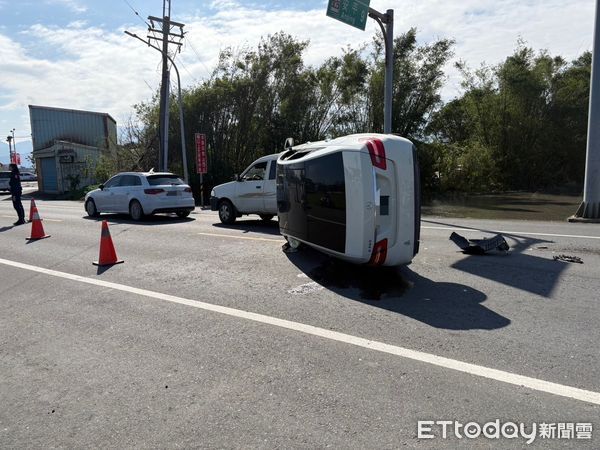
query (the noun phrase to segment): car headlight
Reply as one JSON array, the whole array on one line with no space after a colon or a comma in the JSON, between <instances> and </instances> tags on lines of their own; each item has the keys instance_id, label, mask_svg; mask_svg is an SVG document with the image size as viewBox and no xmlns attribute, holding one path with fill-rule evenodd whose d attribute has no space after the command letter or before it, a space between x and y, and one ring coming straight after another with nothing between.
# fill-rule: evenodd
<instances>
[{"instance_id":1,"label":"car headlight","mask_svg":"<svg viewBox=\"0 0 600 450\"><path fill-rule=\"evenodd\" d=\"M210 195L212 197L216 196L215 195L215 190L213 190L215 189L211 190Z\"/></svg>"}]
</instances>

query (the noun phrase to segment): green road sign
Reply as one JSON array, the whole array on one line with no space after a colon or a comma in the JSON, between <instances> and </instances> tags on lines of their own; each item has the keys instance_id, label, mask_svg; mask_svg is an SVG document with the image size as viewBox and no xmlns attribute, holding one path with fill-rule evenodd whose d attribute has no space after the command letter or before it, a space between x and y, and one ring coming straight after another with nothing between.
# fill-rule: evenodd
<instances>
[{"instance_id":1,"label":"green road sign","mask_svg":"<svg viewBox=\"0 0 600 450\"><path fill-rule=\"evenodd\" d=\"M362 30L365 30L366 23L368 15L370 0L329 0L327 11L327 16L331 17L345 23Z\"/></svg>"}]
</instances>

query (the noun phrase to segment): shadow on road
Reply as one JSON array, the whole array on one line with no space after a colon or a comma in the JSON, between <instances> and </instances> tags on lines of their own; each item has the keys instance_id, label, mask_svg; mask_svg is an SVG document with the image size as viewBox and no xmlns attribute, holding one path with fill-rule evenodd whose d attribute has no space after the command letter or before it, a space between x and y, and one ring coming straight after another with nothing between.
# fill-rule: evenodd
<instances>
[{"instance_id":1,"label":"shadow on road","mask_svg":"<svg viewBox=\"0 0 600 450\"><path fill-rule=\"evenodd\" d=\"M450 266L455 269L525 291L544 297L550 297L558 283L562 272L566 269L568 263L521 253L513 252L505 256L497 255L468 256Z\"/></svg>"},{"instance_id":2,"label":"shadow on road","mask_svg":"<svg viewBox=\"0 0 600 450\"><path fill-rule=\"evenodd\" d=\"M562 273L567 268L568 263L524 253L525 250L539 246L545 247L555 241L510 233L502 233L510 245L510 251L507 255L492 254L467 256L463 259L451 265L452 268L477 276L491 280L544 297L550 297L558 282ZM497 234L496 230L484 230L460 225L458 227L492 235ZM457 227L453 224L429 220L422 220L428 223L452 227ZM448 245L454 245L450 241Z\"/></svg>"},{"instance_id":3,"label":"shadow on road","mask_svg":"<svg viewBox=\"0 0 600 450\"><path fill-rule=\"evenodd\" d=\"M410 317L436 328L455 330L470 330L474 329L493 330L507 326L511 323L509 319L490 310L481 304L488 298L485 294L468 286L455 283L436 282L418 274L407 267L393 268L373 268L351 264L329 258L307 247L303 247L299 252L286 254L290 261L315 282L347 298Z\"/></svg>"},{"instance_id":4,"label":"shadow on road","mask_svg":"<svg viewBox=\"0 0 600 450\"><path fill-rule=\"evenodd\" d=\"M212 227L218 228L236 230L246 233L252 232L255 233L260 233L280 236L279 227L279 223L275 220L265 221L258 219L249 219L247 220L239 220L234 223L229 225L221 223L214 223Z\"/></svg>"},{"instance_id":5,"label":"shadow on road","mask_svg":"<svg viewBox=\"0 0 600 450\"><path fill-rule=\"evenodd\" d=\"M190 217L180 218L173 214L158 214L146 216L140 221L133 221L130 216L126 214L103 214L98 217L90 217L86 215L82 216L84 219L97 222L102 222L104 219L111 223L127 224L145 226L150 226L177 223L182 223L195 221L195 219Z\"/></svg>"}]
</instances>

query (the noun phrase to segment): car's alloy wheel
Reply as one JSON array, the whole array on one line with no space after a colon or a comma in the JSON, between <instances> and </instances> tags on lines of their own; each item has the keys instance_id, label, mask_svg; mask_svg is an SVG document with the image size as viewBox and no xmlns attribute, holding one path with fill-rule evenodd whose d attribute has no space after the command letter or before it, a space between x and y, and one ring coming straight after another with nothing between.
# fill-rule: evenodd
<instances>
[{"instance_id":1,"label":"car's alloy wheel","mask_svg":"<svg viewBox=\"0 0 600 450\"><path fill-rule=\"evenodd\" d=\"M85 209L89 217L98 217L99 214L95 205L95 204L94 200L90 199L88 199L85 205Z\"/></svg>"},{"instance_id":2,"label":"car's alloy wheel","mask_svg":"<svg viewBox=\"0 0 600 450\"><path fill-rule=\"evenodd\" d=\"M144 214L143 215L143 210L141 205L137 200L133 200L130 204L129 208L129 212L131 217L134 221L138 221L142 219Z\"/></svg>"},{"instance_id":3,"label":"car's alloy wheel","mask_svg":"<svg viewBox=\"0 0 600 450\"><path fill-rule=\"evenodd\" d=\"M219 205L218 211L219 217L222 223L227 224L231 224L235 222L236 218L236 214L233 206L229 200L223 200Z\"/></svg>"}]
</instances>

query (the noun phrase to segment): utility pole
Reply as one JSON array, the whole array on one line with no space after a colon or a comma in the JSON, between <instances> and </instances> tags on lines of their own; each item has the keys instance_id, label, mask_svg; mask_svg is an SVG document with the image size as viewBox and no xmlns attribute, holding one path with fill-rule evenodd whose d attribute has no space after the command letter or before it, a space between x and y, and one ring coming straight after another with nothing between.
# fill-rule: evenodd
<instances>
[{"instance_id":1,"label":"utility pole","mask_svg":"<svg viewBox=\"0 0 600 450\"><path fill-rule=\"evenodd\" d=\"M149 16L150 24L148 30L151 34L146 37L150 40L160 41L162 45L162 75L160 95L160 115L159 126L160 140L159 163L159 171L168 171L168 142L169 120L169 82L170 78L169 67L169 44L175 44L180 51L181 45L181 40L184 36L183 30L184 24L176 22L170 20L171 10L171 0L163 0L163 14L162 18ZM179 33L172 33L174 28L179 28ZM175 38L181 39L178 42L170 39Z\"/></svg>"},{"instance_id":2,"label":"utility pole","mask_svg":"<svg viewBox=\"0 0 600 450\"><path fill-rule=\"evenodd\" d=\"M600 53L600 8L600 0L597 0L595 20L590 89L587 142L586 163L583 201L575 215L569 218L569 221L600 221Z\"/></svg>"},{"instance_id":3,"label":"utility pole","mask_svg":"<svg viewBox=\"0 0 600 450\"><path fill-rule=\"evenodd\" d=\"M175 70L177 76L178 84L178 99L179 113L180 127L181 141L182 159L184 175L184 179L186 183L189 183L189 176L187 162L187 154L185 140L185 131L184 124L183 107L181 91L181 80L180 75L178 69L173 60L170 56L167 57ZM145 41L135 34L128 31L123 31L128 35L137 39L145 43ZM155 49L160 52L160 48L149 43L147 43L148 46Z\"/></svg>"}]
</instances>

